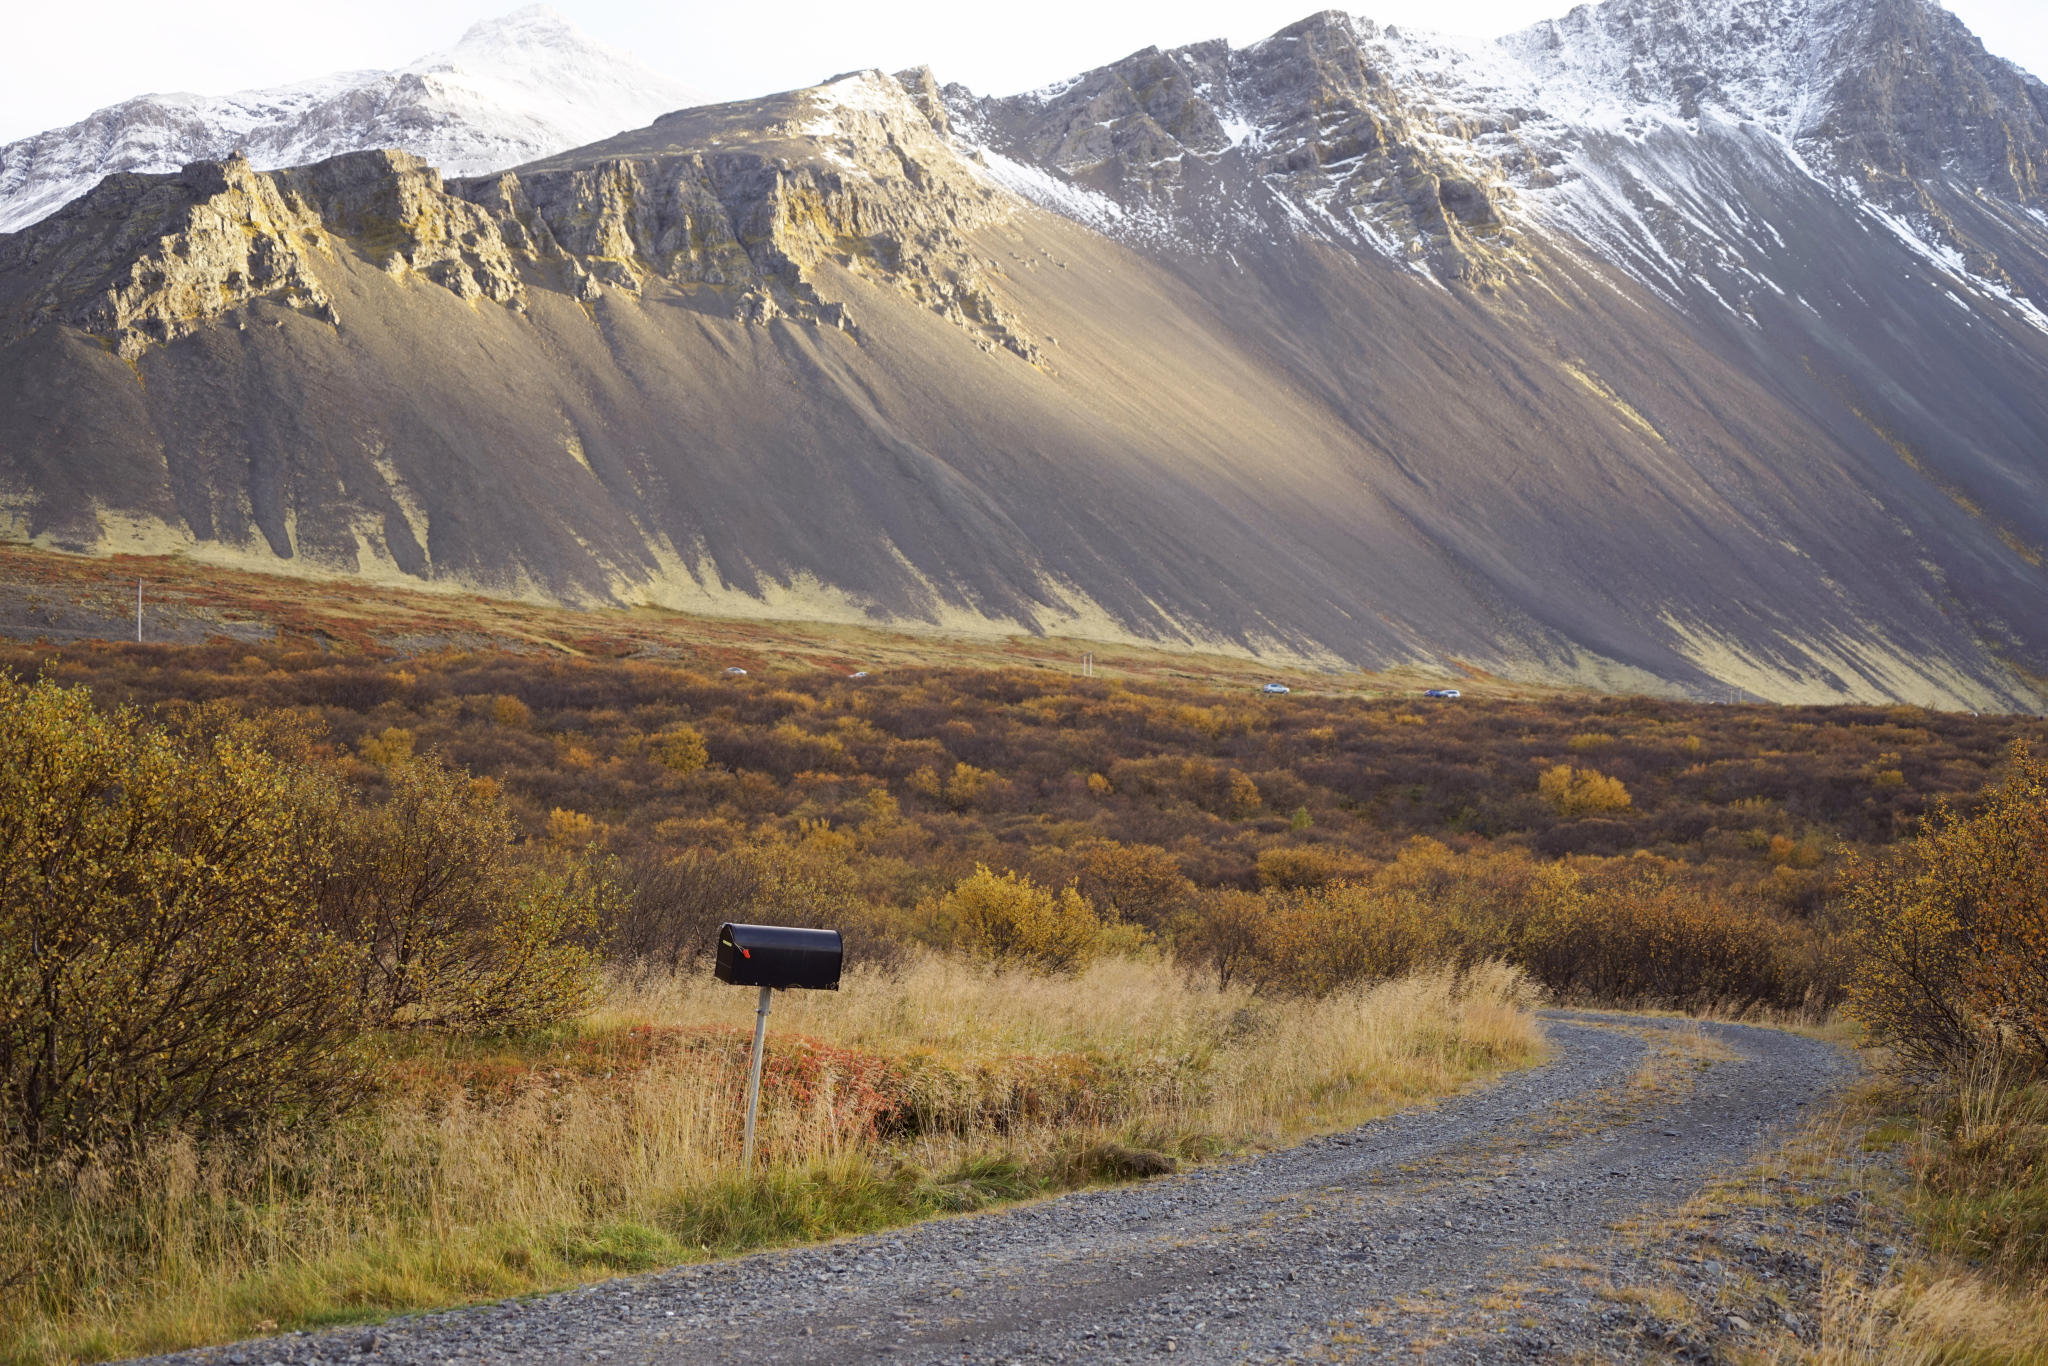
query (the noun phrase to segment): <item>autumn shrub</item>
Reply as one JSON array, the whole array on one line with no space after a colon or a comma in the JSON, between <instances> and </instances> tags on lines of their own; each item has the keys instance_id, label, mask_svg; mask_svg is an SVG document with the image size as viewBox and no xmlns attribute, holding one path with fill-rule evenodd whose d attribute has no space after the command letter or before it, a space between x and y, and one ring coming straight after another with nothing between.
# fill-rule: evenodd
<instances>
[{"instance_id":1,"label":"autumn shrub","mask_svg":"<svg viewBox=\"0 0 2048 1366\"><path fill-rule=\"evenodd\" d=\"M364 738L359 745L359 753L365 762L381 767L391 767L403 764L410 759L416 742L416 735L410 730L398 727L387 727L377 736Z\"/></svg>"},{"instance_id":2,"label":"autumn shrub","mask_svg":"<svg viewBox=\"0 0 2048 1366\"><path fill-rule=\"evenodd\" d=\"M1261 958L1264 951L1267 898L1232 887L1199 892L1177 922L1172 943L1175 962L1192 973L1214 973L1220 990L1258 980L1262 975Z\"/></svg>"},{"instance_id":3,"label":"autumn shrub","mask_svg":"<svg viewBox=\"0 0 2048 1366\"><path fill-rule=\"evenodd\" d=\"M1199 896L1177 925L1172 950L1180 963L1273 993L1317 995L1438 965L1460 970L1488 960L1512 964L1561 1000L1744 1007L1826 1005L1836 987L1832 957L1810 927L1789 926L1754 904L1736 903L1695 886L1655 861L1595 861L1602 873L1590 876L1572 861L1541 862L1522 852L1459 855L1438 841L1418 838L1366 878L1290 888L1271 878L1259 894L1223 890Z\"/></svg>"},{"instance_id":4,"label":"autumn shrub","mask_svg":"<svg viewBox=\"0 0 2048 1366\"><path fill-rule=\"evenodd\" d=\"M608 930L609 950L622 962L674 972L689 966L714 950L717 930L724 922L753 923L758 918L748 912L759 893L761 881L756 862L737 850L738 857L700 847L674 857L646 856L627 866L624 874L627 894Z\"/></svg>"},{"instance_id":5,"label":"autumn shrub","mask_svg":"<svg viewBox=\"0 0 2048 1366\"><path fill-rule=\"evenodd\" d=\"M1254 779L1233 768L1227 773L1228 815L1240 818L1251 816L1263 806L1263 797L1260 789Z\"/></svg>"},{"instance_id":6,"label":"autumn shrub","mask_svg":"<svg viewBox=\"0 0 2048 1366\"><path fill-rule=\"evenodd\" d=\"M1937 818L1928 861L1960 886L1963 902L1958 915L1971 926L1975 961L1969 983L1975 1004L2002 1045L2025 1054L2036 1068L2048 1071L2048 765L2032 758L2024 742L2015 742L2006 779L1988 794L1984 809L1968 821L1959 821L1944 810Z\"/></svg>"},{"instance_id":7,"label":"autumn shrub","mask_svg":"<svg viewBox=\"0 0 2048 1366\"><path fill-rule=\"evenodd\" d=\"M356 1096L362 1076L349 1044L358 1025L350 986L357 954L318 917L318 891L333 862L326 830L343 804L334 783L274 752L263 726L216 712L182 734L130 711L96 712L86 689L19 682L0 673L0 1123L6 1146L29 1155L125 1146L157 1128L237 1128L282 1111L331 1109Z\"/></svg>"},{"instance_id":8,"label":"autumn shrub","mask_svg":"<svg viewBox=\"0 0 2048 1366\"><path fill-rule=\"evenodd\" d=\"M1797 937L1761 912L1727 904L1687 886L1662 871L1649 869L1603 885L1587 885L1570 866L1554 864L1533 870L1517 922L1508 929L1509 958L1562 998L1609 1002L1639 1002L1693 1006L1799 1002L1802 992L1788 990L1787 941Z\"/></svg>"},{"instance_id":9,"label":"autumn shrub","mask_svg":"<svg viewBox=\"0 0 2048 1366\"><path fill-rule=\"evenodd\" d=\"M585 940L596 925L607 889L604 878L587 868L566 872L544 870L514 855L514 829L496 782L472 778L429 757L392 770L390 797L380 805L348 805L339 821L334 869L321 891L324 922L339 939L361 950L352 977L360 1018L375 1027L434 1028L470 1033L518 1032L557 1022L582 1010L595 992L597 955Z\"/></svg>"},{"instance_id":10,"label":"autumn shrub","mask_svg":"<svg viewBox=\"0 0 2048 1366\"><path fill-rule=\"evenodd\" d=\"M1846 901L1858 921L1858 951L1848 1008L1910 1071L1961 1075L1981 1050L2014 1051L2037 1069L2048 1068L2048 767L2015 741L2004 781L1986 791L1982 811L1966 818L1944 805L1910 847L1873 861L1855 860L1848 871Z\"/></svg>"},{"instance_id":11,"label":"autumn shrub","mask_svg":"<svg viewBox=\"0 0 2048 1366\"><path fill-rule=\"evenodd\" d=\"M703 768L710 760L704 736L694 728L684 725L678 725L654 737L650 745L652 755L666 770L681 775L687 775Z\"/></svg>"},{"instance_id":12,"label":"autumn shrub","mask_svg":"<svg viewBox=\"0 0 2048 1366\"><path fill-rule=\"evenodd\" d=\"M945 780L940 794L947 805L959 810L979 808L1000 800L1009 793L1012 786L997 773L960 761Z\"/></svg>"},{"instance_id":13,"label":"autumn shrub","mask_svg":"<svg viewBox=\"0 0 2048 1366\"><path fill-rule=\"evenodd\" d=\"M1069 974L1085 967L1098 953L1101 923L1091 904L1071 885L1057 891L1037 885L1030 877L1011 872L998 876L981 864L941 899L943 912L955 927L960 947L971 955L1003 967L1015 966L1046 974Z\"/></svg>"},{"instance_id":14,"label":"autumn shrub","mask_svg":"<svg viewBox=\"0 0 2048 1366\"><path fill-rule=\"evenodd\" d=\"M1297 890L1323 887L1338 874L1338 861L1330 851L1315 845L1281 845L1261 851L1256 862L1257 876L1261 887L1282 890Z\"/></svg>"},{"instance_id":15,"label":"autumn shrub","mask_svg":"<svg viewBox=\"0 0 2048 1366\"><path fill-rule=\"evenodd\" d=\"M1284 994L1320 997L1357 984L1391 979L1445 960L1448 947L1436 933L1428 903L1414 895L1358 883L1342 882L1323 887L1269 892L1266 897L1268 912L1261 938L1261 951L1244 975L1263 989Z\"/></svg>"},{"instance_id":16,"label":"autumn shrub","mask_svg":"<svg viewBox=\"0 0 2048 1366\"><path fill-rule=\"evenodd\" d=\"M1126 921L1155 931L1169 923L1195 892L1194 884L1182 872L1178 856L1156 845L1100 840L1088 843L1077 850L1076 871L1079 890L1101 909L1105 919Z\"/></svg>"},{"instance_id":17,"label":"autumn shrub","mask_svg":"<svg viewBox=\"0 0 2048 1366\"><path fill-rule=\"evenodd\" d=\"M832 851L780 844L744 845L722 851L693 847L673 856L649 852L625 866L619 876L624 893L606 927L607 950L617 962L640 969L681 970L714 951L718 928L725 923L765 923L842 930L849 960L885 966L900 954L900 945L889 943L872 905L860 893L843 860Z\"/></svg>"},{"instance_id":18,"label":"autumn shrub","mask_svg":"<svg viewBox=\"0 0 2048 1366\"><path fill-rule=\"evenodd\" d=\"M1321 997L1358 984L1396 977L1452 956L1453 946L1436 932L1429 903L1409 892L1341 881L1325 887L1270 888L1257 895L1231 891L1203 897L1174 940L1174 951L1182 965L1215 971L1221 986L1240 981L1262 992L1288 996Z\"/></svg>"},{"instance_id":19,"label":"autumn shrub","mask_svg":"<svg viewBox=\"0 0 2048 1366\"><path fill-rule=\"evenodd\" d=\"M1560 765L1547 769L1539 778L1538 793L1559 815L1568 817L1595 813L1625 811L1631 808L1632 800L1624 784L1618 779L1601 774L1598 770Z\"/></svg>"}]
</instances>

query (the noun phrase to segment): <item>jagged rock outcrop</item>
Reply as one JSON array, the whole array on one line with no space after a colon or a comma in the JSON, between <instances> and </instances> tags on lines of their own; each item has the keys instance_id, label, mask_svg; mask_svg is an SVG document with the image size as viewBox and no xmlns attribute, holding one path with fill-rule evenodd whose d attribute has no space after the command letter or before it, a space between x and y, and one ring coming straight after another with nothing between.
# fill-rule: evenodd
<instances>
[{"instance_id":1,"label":"jagged rock outcrop","mask_svg":"<svg viewBox=\"0 0 2048 1366\"><path fill-rule=\"evenodd\" d=\"M740 316L787 316L844 327L850 319L843 303L819 297L813 278L821 260L880 279L973 334L984 349L1002 348L1037 364L1043 354L1001 302L985 262L962 236L1008 216L1013 202L963 164L947 142L929 73L906 73L904 82L870 70L764 103L751 126L737 129L718 111L685 111L660 120L647 130L584 149L573 164L542 162L509 176L459 185L457 192L506 211L536 244L551 244L629 289L646 278L737 293Z\"/></svg>"},{"instance_id":2,"label":"jagged rock outcrop","mask_svg":"<svg viewBox=\"0 0 2048 1366\"><path fill-rule=\"evenodd\" d=\"M913 104L928 120L936 133L943 137L950 136L952 129L943 91L930 66L921 66L896 73L895 79L903 88Z\"/></svg>"},{"instance_id":3,"label":"jagged rock outcrop","mask_svg":"<svg viewBox=\"0 0 2048 1366\"><path fill-rule=\"evenodd\" d=\"M29 286L25 303L7 311L3 325L16 338L45 325L66 324L105 340L123 360L134 361L148 344L173 342L259 299L270 299L337 327L341 320L314 267L314 258L354 249L392 275L412 270L461 297L516 303L524 289L496 221L483 209L444 193L439 174L405 152L354 153L298 170L259 173L243 158L196 164L168 176L110 176L78 206L45 227L0 241L0 268Z\"/></svg>"},{"instance_id":4,"label":"jagged rock outcrop","mask_svg":"<svg viewBox=\"0 0 2048 1366\"><path fill-rule=\"evenodd\" d=\"M2048 306L2048 279L2030 250L2002 268L1996 243L2039 207L2048 166L2048 85L1989 52L1956 16L1930 0L1608 0L1503 39L1500 46L1528 70L1531 102L1604 106L1609 127L1656 116L1753 124L1798 153L1804 162L1905 223L1931 244L1957 252L1969 274ZM1555 161L1585 154L1588 136L1553 117L1545 133Z\"/></svg>"},{"instance_id":5,"label":"jagged rock outcrop","mask_svg":"<svg viewBox=\"0 0 2048 1366\"><path fill-rule=\"evenodd\" d=\"M1638 106L1668 108L1686 120L1717 111L1756 121L1786 135L1830 170L1884 194L1889 183L1951 176L2023 204L2038 198L2048 163L2048 86L2011 63L1991 54L1954 13L1924 0L1610 0L1586 6L1503 40L1503 46L1540 76L1619 94Z\"/></svg>"},{"instance_id":6,"label":"jagged rock outcrop","mask_svg":"<svg viewBox=\"0 0 2048 1366\"><path fill-rule=\"evenodd\" d=\"M46 231L0 241L0 269L30 286L27 299L6 318L7 333L17 339L40 327L61 323L106 340L121 357L132 362L150 342L175 341L253 299L268 297L332 323L336 320L331 301L306 263L307 252L319 249L320 219L281 194L274 180L237 158L221 164L200 163L172 176L117 175L107 179L73 211Z\"/></svg>"},{"instance_id":7,"label":"jagged rock outcrop","mask_svg":"<svg viewBox=\"0 0 2048 1366\"><path fill-rule=\"evenodd\" d=\"M2048 162L2048 86L1986 50L1957 18L1929 0L1607 0L1492 43L1405 32L1333 10L1312 16L1242 50L1217 41L1142 52L1049 90L996 99L950 90L960 128L991 150L1101 196L1110 208L1089 221L1128 240L1210 249L1287 228L1425 264L1438 279L1488 286L1516 270L1519 226L1544 220L1584 232L1590 196L1609 200L1589 212L1611 217L1610 185L1655 133L1722 122L1755 125L1964 261L1972 275L2040 302L2048 286L2032 251L2001 264L1997 242L2038 203ZM1701 249L1680 224L1647 224L1668 256L1693 261ZM1060 209L1062 196L1025 176L1012 187ZM1631 216L1658 215L1634 195Z\"/></svg>"}]
</instances>

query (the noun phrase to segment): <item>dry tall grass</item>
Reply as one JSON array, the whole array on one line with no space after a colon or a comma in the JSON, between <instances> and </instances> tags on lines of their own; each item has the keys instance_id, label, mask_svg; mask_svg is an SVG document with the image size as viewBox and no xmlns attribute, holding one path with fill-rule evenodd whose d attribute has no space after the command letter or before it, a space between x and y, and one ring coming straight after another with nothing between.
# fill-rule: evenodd
<instances>
[{"instance_id":1,"label":"dry tall grass","mask_svg":"<svg viewBox=\"0 0 2048 1366\"><path fill-rule=\"evenodd\" d=\"M1122 1124L1196 1128L1235 1143L1276 1140L1309 1127L1372 1112L1393 1100L1444 1093L1483 1071L1528 1060L1539 1045L1533 992L1520 972L1489 963L1463 975L1440 969L1318 1000L1275 1000L1237 986L1221 990L1146 960L1113 957L1072 978L991 972L943 955L924 955L897 973L856 977L842 993L778 993L771 1012L771 1034L800 1035L838 1046L935 1063L957 1072L997 1072L1005 1059L1082 1055L1125 1075L1181 1080L1147 1087L1144 1101L1118 1116ZM751 997L700 975L618 985L607 1010L610 1022L640 1020L685 1027L751 1024Z\"/></svg>"},{"instance_id":2,"label":"dry tall grass","mask_svg":"<svg viewBox=\"0 0 2048 1366\"><path fill-rule=\"evenodd\" d=\"M1780 1351L1772 1361L1810 1366L1987 1366L2037 1366L2048 1361L2048 1300L1970 1275L1931 1278L1923 1268L1913 1268L1904 1280L1873 1291L1846 1277L1832 1277L1823 1299L1820 1344L1794 1352Z\"/></svg>"},{"instance_id":3,"label":"dry tall grass","mask_svg":"<svg viewBox=\"0 0 2048 1366\"><path fill-rule=\"evenodd\" d=\"M765 1171L747 1179L737 1169L741 1068L753 994L692 977L618 982L596 1016L537 1045L491 1052L451 1042L441 1055L392 1057L393 1087L376 1113L316 1136L281 1133L232 1147L167 1141L131 1169L46 1173L1 1192L0 1361L63 1362L160 1350L257 1332L487 1298L745 1248L870 1228L1147 1167L1133 1153L1192 1156L1345 1123L1533 1059L1542 1045L1525 978L1508 968L1428 973L1317 1001L1280 1001L1191 982L1159 962L1108 959L1075 979L998 973L934 954L892 973L853 973L840 993L778 994L771 1019L771 1086L764 1102Z\"/></svg>"}]
</instances>

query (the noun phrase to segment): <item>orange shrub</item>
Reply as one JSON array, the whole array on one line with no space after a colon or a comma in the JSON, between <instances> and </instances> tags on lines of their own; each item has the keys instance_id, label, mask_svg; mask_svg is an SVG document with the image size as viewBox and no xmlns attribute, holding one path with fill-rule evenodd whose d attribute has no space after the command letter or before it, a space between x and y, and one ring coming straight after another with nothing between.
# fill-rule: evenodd
<instances>
[{"instance_id":1,"label":"orange shrub","mask_svg":"<svg viewBox=\"0 0 2048 1366\"><path fill-rule=\"evenodd\" d=\"M1624 784L1618 779L1606 776L1593 769L1575 769L1560 764L1547 770L1539 777L1538 792L1562 817L1594 813L1630 810L1632 800Z\"/></svg>"}]
</instances>

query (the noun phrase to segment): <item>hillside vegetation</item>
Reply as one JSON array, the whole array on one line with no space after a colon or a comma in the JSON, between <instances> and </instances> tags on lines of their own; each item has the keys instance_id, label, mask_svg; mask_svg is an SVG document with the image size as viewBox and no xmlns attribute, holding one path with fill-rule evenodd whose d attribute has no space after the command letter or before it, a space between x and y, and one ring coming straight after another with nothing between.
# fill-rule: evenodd
<instances>
[{"instance_id":1,"label":"hillside vegetation","mask_svg":"<svg viewBox=\"0 0 2048 1366\"><path fill-rule=\"evenodd\" d=\"M960 933L947 893L981 866L1056 894L1069 885L1117 932L1272 988L1318 990L1410 960L1507 955L1566 998L1811 1007L1840 997L1839 920L1827 893L1845 855L1907 838L1941 801L1972 804L2016 738L2041 737L2041 721L1904 708L1716 706L1643 699L1376 701L1077 678L1048 669L903 669L859 681L814 669L731 675L639 662L452 653L404 657L218 643L200 647L99 646L0 652L17 673L90 686L100 704L216 703L293 715L320 733L309 752L373 804L422 756L494 780L525 842L604 857L633 898L616 949L683 967L725 917L844 925L859 954L884 962L907 943L952 948ZM1359 952L1298 960L1336 922L1352 927Z\"/></svg>"},{"instance_id":2,"label":"hillside vegetation","mask_svg":"<svg viewBox=\"0 0 2048 1366\"><path fill-rule=\"evenodd\" d=\"M654 662L485 653L397 654L219 642L201 646L14 647L0 654L0 827L6 1165L0 1355L22 1361L86 1359L510 1292L718 1252L845 1232L1094 1180L1127 1178L1342 1123L1533 1059L1538 998L1818 1018L1843 1002L1953 1120L1925 1163L1928 1217L1951 1241L1996 1236L2005 1275L2032 1276L2038 1259L2038 1099L2044 797L2035 720L1893 709L1706 706L1639 699L1379 700L1080 678L1046 669L711 673ZM751 995L710 983L705 954L725 919L840 926L850 942L848 990L779 1002L764 1104L765 1174L738 1176L736 1127Z\"/></svg>"}]
</instances>

